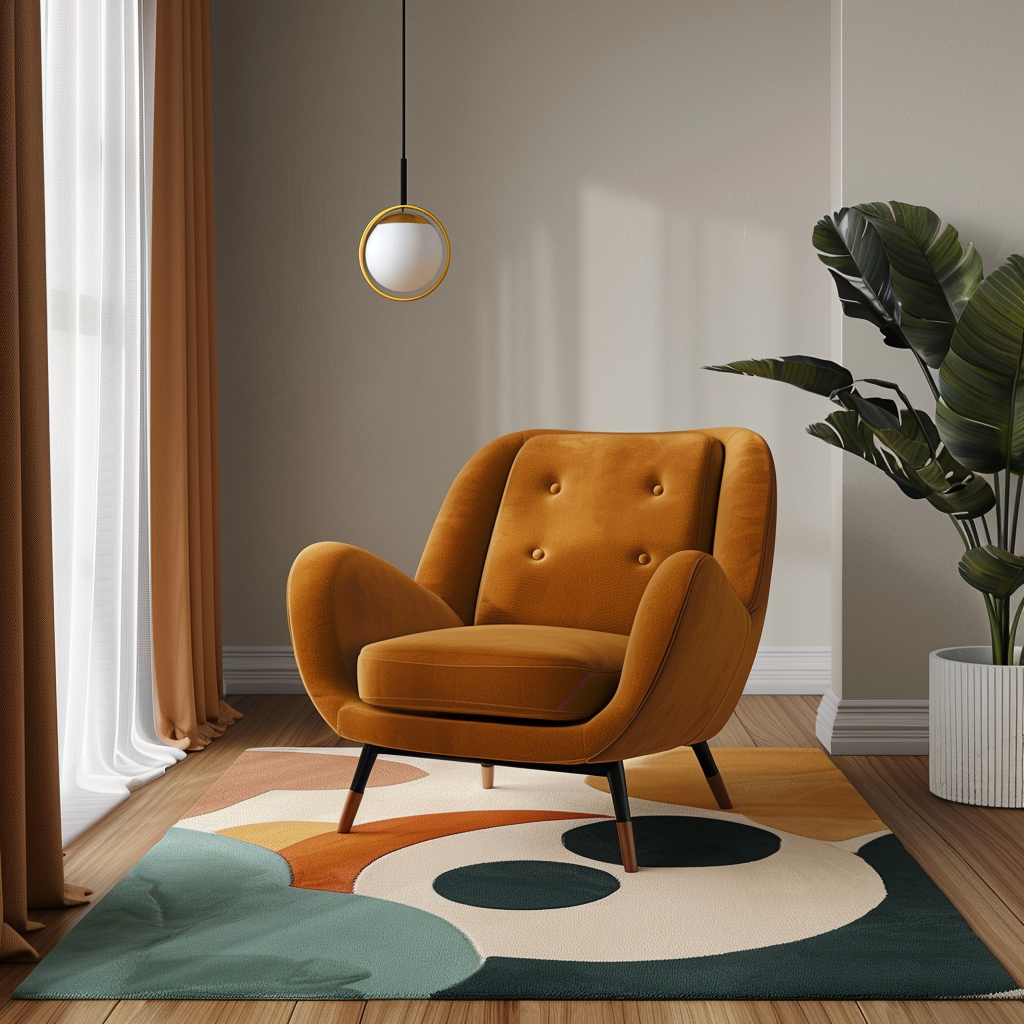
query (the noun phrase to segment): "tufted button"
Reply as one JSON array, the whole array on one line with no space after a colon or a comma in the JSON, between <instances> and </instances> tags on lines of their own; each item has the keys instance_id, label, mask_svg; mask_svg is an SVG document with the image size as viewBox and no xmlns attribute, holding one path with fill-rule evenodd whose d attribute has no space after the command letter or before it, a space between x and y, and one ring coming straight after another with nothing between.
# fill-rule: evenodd
<instances>
[{"instance_id":1,"label":"tufted button","mask_svg":"<svg viewBox=\"0 0 1024 1024\"><path fill-rule=\"evenodd\" d=\"M664 489L662 485L658 484L653 487L653 495L659 496L663 493Z\"/></svg>"},{"instance_id":2,"label":"tufted button","mask_svg":"<svg viewBox=\"0 0 1024 1024\"><path fill-rule=\"evenodd\" d=\"M638 558L638 562L642 565L646 565L650 563L651 559L650 555L646 553L641 553Z\"/></svg>"},{"instance_id":3,"label":"tufted button","mask_svg":"<svg viewBox=\"0 0 1024 1024\"><path fill-rule=\"evenodd\" d=\"M558 494L561 488L559 483L555 482L556 483L552 483L549 489L551 494Z\"/></svg>"},{"instance_id":4,"label":"tufted button","mask_svg":"<svg viewBox=\"0 0 1024 1024\"><path fill-rule=\"evenodd\" d=\"M540 560L545 557L545 553L543 549L538 548L533 550L532 555L533 560Z\"/></svg>"}]
</instances>

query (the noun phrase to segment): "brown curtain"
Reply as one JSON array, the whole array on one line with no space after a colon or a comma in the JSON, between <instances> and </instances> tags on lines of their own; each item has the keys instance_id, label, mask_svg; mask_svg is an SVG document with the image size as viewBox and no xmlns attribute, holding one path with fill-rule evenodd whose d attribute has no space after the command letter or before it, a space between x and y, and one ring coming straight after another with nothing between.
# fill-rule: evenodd
<instances>
[{"instance_id":1,"label":"brown curtain","mask_svg":"<svg viewBox=\"0 0 1024 1024\"><path fill-rule=\"evenodd\" d=\"M56 711L56 687L51 544L40 24L39 0L0 0L0 267L0 910L0 960L37 956L23 934L38 927L28 920L28 908L60 907L82 902L86 890L65 885L62 865Z\"/></svg>"},{"instance_id":2,"label":"brown curtain","mask_svg":"<svg viewBox=\"0 0 1024 1024\"><path fill-rule=\"evenodd\" d=\"M166 743L193 751L205 747L239 716L222 701L219 480L210 61L210 0L161 0L157 6L154 112L151 306L151 545L154 667L158 707L158 726Z\"/></svg>"}]
</instances>

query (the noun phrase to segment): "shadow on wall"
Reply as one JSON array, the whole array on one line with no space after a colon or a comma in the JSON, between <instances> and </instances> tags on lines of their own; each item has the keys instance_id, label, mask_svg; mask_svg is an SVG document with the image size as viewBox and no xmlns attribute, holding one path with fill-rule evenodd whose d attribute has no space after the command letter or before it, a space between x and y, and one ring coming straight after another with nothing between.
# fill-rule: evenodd
<instances>
[{"instance_id":1,"label":"shadow on wall","mask_svg":"<svg viewBox=\"0 0 1024 1024\"><path fill-rule=\"evenodd\" d=\"M775 453L780 485L776 583L765 633L769 644L827 634L827 584L831 534L828 514L829 452L803 432L806 424L827 414L828 404L777 385L701 371L700 366L746 356L782 354L798 350L801 337L827 356L827 307L817 294L808 300L810 248L799 250L795 228L713 208L702 212L678 208L662 198L584 181L578 191L576 239L560 224L557 230L536 221L498 255L495 268L476 267L480 290L476 305L478 348L476 411L479 444L507 432L538 426L585 430L652 431L728 425L746 426L764 435Z\"/></svg>"},{"instance_id":2,"label":"shadow on wall","mask_svg":"<svg viewBox=\"0 0 1024 1024\"><path fill-rule=\"evenodd\" d=\"M758 222L718 215L695 216L652 199L594 183L583 183L579 197L578 282L569 282L549 230L536 223L518 256L502 255L491 294L483 293L476 303L480 357L478 368L478 416L481 442L530 424L588 430L653 431L724 424L720 385L699 370L700 365L749 354L774 354L787 348L786 322L792 315L791 247L783 233ZM574 343L562 328L567 322L579 325ZM776 409L780 403L767 401L762 409Z\"/></svg>"}]
</instances>

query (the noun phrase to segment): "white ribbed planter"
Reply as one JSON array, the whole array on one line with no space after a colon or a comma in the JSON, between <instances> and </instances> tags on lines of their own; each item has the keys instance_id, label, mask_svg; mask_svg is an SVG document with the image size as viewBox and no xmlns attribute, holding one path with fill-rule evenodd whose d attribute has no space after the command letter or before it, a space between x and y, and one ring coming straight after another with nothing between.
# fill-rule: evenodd
<instances>
[{"instance_id":1,"label":"white ribbed planter","mask_svg":"<svg viewBox=\"0 0 1024 1024\"><path fill-rule=\"evenodd\" d=\"M930 656L929 748L930 754L930 791L936 795L952 801L976 805L1024 808L1024 666L994 666L989 647L961 647L933 651Z\"/></svg>"}]
</instances>

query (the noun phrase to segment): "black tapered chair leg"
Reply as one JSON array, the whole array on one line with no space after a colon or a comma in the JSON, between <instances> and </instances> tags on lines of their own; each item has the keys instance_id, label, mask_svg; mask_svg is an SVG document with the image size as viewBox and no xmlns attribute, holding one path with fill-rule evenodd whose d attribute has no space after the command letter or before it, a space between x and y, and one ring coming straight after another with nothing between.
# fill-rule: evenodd
<instances>
[{"instance_id":1,"label":"black tapered chair leg","mask_svg":"<svg viewBox=\"0 0 1024 1024\"><path fill-rule=\"evenodd\" d=\"M721 809L731 809L733 805L707 742L702 742L692 746L705 776L707 782L718 804Z\"/></svg>"},{"instance_id":2,"label":"black tapered chair leg","mask_svg":"<svg viewBox=\"0 0 1024 1024\"><path fill-rule=\"evenodd\" d=\"M623 764L620 760L608 771L607 776L615 813L618 836L623 867L627 873L637 872L638 867L635 849L633 829L630 811Z\"/></svg>"},{"instance_id":3,"label":"black tapered chair leg","mask_svg":"<svg viewBox=\"0 0 1024 1024\"><path fill-rule=\"evenodd\" d=\"M364 791L377 756L379 748L371 745L364 745L361 751L338 826L338 833L345 834L349 833L362 799Z\"/></svg>"}]
</instances>

